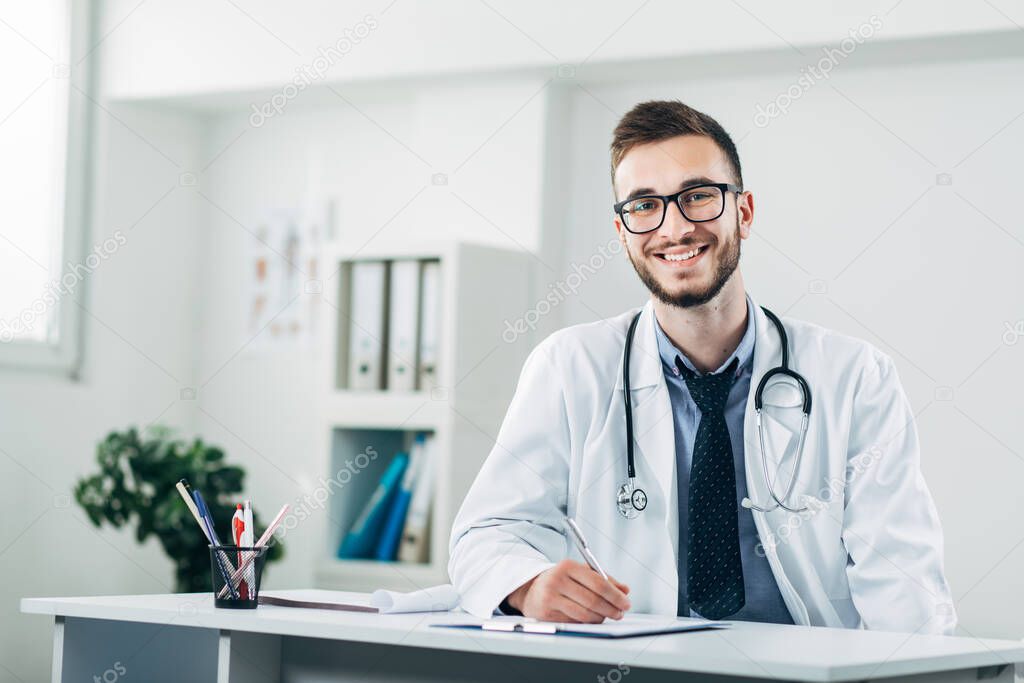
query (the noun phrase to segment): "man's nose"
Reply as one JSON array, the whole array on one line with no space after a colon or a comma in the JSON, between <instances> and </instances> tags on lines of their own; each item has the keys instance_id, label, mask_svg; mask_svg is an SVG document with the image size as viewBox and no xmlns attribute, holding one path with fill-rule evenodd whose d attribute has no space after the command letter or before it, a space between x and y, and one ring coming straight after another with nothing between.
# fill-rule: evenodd
<instances>
[{"instance_id":1,"label":"man's nose","mask_svg":"<svg viewBox=\"0 0 1024 683\"><path fill-rule=\"evenodd\" d=\"M659 235L671 241L678 241L686 235L695 230L695 225L685 218L681 208L677 202L671 202L667 208L664 220L658 231Z\"/></svg>"}]
</instances>

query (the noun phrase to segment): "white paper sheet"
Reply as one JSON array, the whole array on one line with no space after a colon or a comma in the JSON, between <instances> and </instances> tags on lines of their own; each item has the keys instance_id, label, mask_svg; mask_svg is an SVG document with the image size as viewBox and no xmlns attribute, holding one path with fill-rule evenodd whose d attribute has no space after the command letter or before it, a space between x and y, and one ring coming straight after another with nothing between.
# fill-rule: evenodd
<instances>
[{"instance_id":1,"label":"white paper sheet","mask_svg":"<svg viewBox=\"0 0 1024 683\"><path fill-rule=\"evenodd\" d=\"M452 585L446 584L408 593L395 592L381 589L374 592L370 598L370 605L378 608L382 614L421 612L449 611L458 606L460 599L459 595Z\"/></svg>"}]
</instances>

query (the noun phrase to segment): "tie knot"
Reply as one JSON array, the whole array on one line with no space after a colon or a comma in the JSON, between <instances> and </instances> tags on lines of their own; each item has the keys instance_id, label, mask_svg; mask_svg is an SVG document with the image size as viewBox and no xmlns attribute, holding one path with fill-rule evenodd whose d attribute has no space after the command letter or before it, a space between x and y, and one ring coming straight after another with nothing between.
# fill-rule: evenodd
<instances>
[{"instance_id":1,"label":"tie knot","mask_svg":"<svg viewBox=\"0 0 1024 683\"><path fill-rule=\"evenodd\" d=\"M702 414L706 415L723 412L731 388L735 381L738 359L734 358L727 368L718 373L699 376L684 365L681 359L677 356L675 360L677 367L684 378L692 398Z\"/></svg>"}]
</instances>

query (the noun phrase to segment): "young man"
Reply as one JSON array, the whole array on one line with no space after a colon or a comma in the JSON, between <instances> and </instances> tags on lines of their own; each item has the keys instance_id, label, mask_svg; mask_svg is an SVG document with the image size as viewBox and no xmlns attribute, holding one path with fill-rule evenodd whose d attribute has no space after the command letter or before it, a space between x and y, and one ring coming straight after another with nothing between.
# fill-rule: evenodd
<instances>
[{"instance_id":1,"label":"young man","mask_svg":"<svg viewBox=\"0 0 1024 683\"><path fill-rule=\"evenodd\" d=\"M467 611L484 617L500 610L548 620L598 622L630 611L853 628L951 633L957 620L942 565L942 534L934 505L920 472L918 441L911 411L890 358L867 343L795 319L775 320L748 296L739 266L741 242L751 236L754 196L744 189L740 161L732 139L714 119L679 102L646 102L624 115L611 144L615 228L631 263L651 294L648 304L612 319L563 329L543 341L529 356L496 444L468 494L452 529L449 572ZM582 526L594 555L613 578L606 580L582 561L563 525L566 514ZM634 466L627 465L627 421L633 438ZM631 324L635 328L627 369L623 354ZM785 363L803 379L771 370ZM769 379L758 398L757 386L767 374Z\"/></svg>"}]
</instances>

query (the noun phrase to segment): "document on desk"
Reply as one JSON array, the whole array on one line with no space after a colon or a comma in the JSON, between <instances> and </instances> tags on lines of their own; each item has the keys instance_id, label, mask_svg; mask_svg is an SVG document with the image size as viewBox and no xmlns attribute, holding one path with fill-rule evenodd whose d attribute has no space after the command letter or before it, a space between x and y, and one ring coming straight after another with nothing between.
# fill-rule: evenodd
<instances>
[{"instance_id":1,"label":"document on desk","mask_svg":"<svg viewBox=\"0 0 1024 683\"><path fill-rule=\"evenodd\" d=\"M718 622L695 618L669 617L659 615L638 614L626 616L618 621L608 620L600 624L587 624L548 622L516 616L498 616L491 619L471 622L432 624L432 626L450 628L477 629L489 631L585 637L614 639L724 628L728 627L728 622Z\"/></svg>"},{"instance_id":2,"label":"document on desk","mask_svg":"<svg viewBox=\"0 0 1024 683\"><path fill-rule=\"evenodd\" d=\"M459 602L459 595L449 583L408 593L383 590L378 590L369 595L316 589L306 590L291 590L284 593L262 592L259 597L259 604L287 607L387 614L394 614L418 612L449 611L455 608Z\"/></svg>"}]
</instances>

